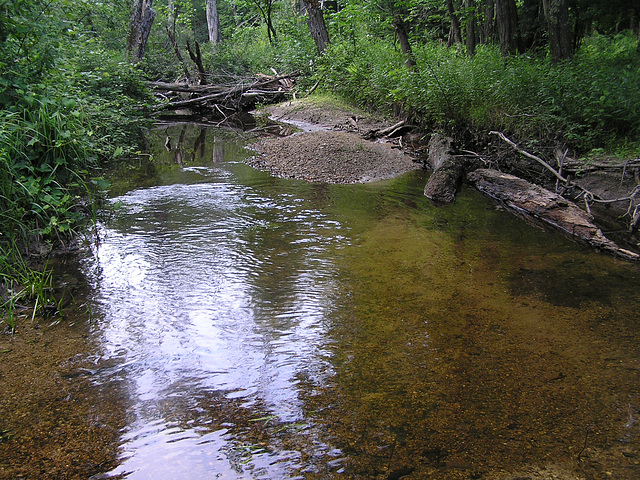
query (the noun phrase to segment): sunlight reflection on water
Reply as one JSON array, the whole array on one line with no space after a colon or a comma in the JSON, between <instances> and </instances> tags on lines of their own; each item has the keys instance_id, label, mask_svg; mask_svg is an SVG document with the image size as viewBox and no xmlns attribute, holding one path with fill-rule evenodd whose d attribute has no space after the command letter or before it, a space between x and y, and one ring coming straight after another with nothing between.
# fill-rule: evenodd
<instances>
[{"instance_id":1,"label":"sunlight reflection on water","mask_svg":"<svg viewBox=\"0 0 640 480\"><path fill-rule=\"evenodd\" d=\"M163 404L189 384L194 391L222 392L226 400L238 401L245 409L256 405L283 424L304 420L298 396L296 375L304 371L329 371L323 359L324 318L334 298L331 261L326 259L328 246L339 246L342 226L313 209L289 203L290 198L266 199L245 188L224 183L208 183L200 185L174 185L138 190L116 199L120 207L115 220L102 231L102 242L97 251L97 261L101 269L97 300L105 318L102 330L105 348L126 358L131 400L135 405L135 420L124 438L125 460L116 473L133 471L130 478L178 478L188 462L189 478L196 478L196 470L211 471L210 463L229 456L219 451L213 460L198 450L198 445L207 444L207 450L225 445L225 434L214 432L217 440L208 440L192 430L168 430L162 418ZM281 472L278 462L290 460L290 452L251 454L252 470L265 471L268 478L278 478ZM240 478L238 471L214 468L223 478ZM190 451L189 457L169 462L173 454L179 457ZM318 231L331 231L331 236L317 235Z\"/></svg>"}]
</instances>

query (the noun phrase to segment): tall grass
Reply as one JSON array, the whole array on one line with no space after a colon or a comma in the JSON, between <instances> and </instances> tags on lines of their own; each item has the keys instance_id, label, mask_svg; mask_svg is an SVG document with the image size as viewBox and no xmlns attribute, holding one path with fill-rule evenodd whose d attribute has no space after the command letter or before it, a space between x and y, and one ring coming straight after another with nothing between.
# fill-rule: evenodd
<instances>
[{"instance_id":1,"label":"tall grass","mask_svg":"<svg viewBox=\"0 0 640 480\"><path fill-rule=\"evenodd\" d=\"M32 312L39 312L47 293L40 286L51 281L49 269L32 267L31 257L68 244L77 234L94 220L101 189L109 185L100 175L100 162L134 149L138 146L137 131L143 109L139 107L151 98L138 73L129 64L112 59L102 50L76 51L74 58L59 59L59 70L44 82L13 88L10 94L16 100L0 111L0 294L0 321L15 329L15 308L18 302L36 302Z\"/></svg>"},{"instance_id":2,"label":"tall grass","mask_svg":"<svg viewBox=\"0 0 640 480\"><path fill-rule=\"evenodd\" d=\"M596 36L587 39L572 62L553 64L548 58L527 56L502 57L498 49L490 46L480 47L474 57L467 57L463 51L433 43L417 46L414 50L417 67L411 71L404 68L404 59L397 50L383 41L373 41L365 48L359 49L345 43L334 44L320 66L319 73L327 88L362 105L373 105L388 111L400 109L415 120L431 127L454 131L469 129L477 131L501 130L523 137L530 137L544 142L565 141L579 151L589 150L617 140L634 138L640 131L640 56L636 50L637 40L631 33L612 38Z\"/></svg>"},{"instance_id":3,"label":"tall grass","mask_svg":"<svg viewBox=\"0 0 640 480\"><path fill-rule=\"evenodd\" d=\"M31 312L31 321L35 319L36 315L45 316L52 311L59 312L61 301L57 301L54 295L52 270L45 264L39 268L35 268L27 263L18 253L17 248L8 251L0 247L0 284L2 288L0 292L0 325L4 323L13 335L17 327L18 312L22 312L22 316L27 317L27 312Z\"/></svg>"},{"instance_id":4,"label":"tall grass","mask_svg":"<svg viewBox=\"0 0 640 480\"><path fill-rule=\"evenodd\" d=\"M87 157L83 142L77 140L87 134L82 113L78 110L64 111L75 107L74 101L63 99L58 100L29 93L25 97L26 109L0 112L0 197L1 221L9 241L23 249L27 249L33 237L45 241L53 239L62 240L80 218L78 206L80 184L75 182L74 172L84 166Z\"/></svg>"}]
</instances>

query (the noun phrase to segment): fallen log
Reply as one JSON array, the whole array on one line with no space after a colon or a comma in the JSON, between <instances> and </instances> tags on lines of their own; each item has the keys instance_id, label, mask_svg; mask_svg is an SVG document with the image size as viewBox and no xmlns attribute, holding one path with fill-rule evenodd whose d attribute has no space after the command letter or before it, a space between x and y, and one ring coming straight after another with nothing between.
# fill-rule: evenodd
<instances>
[{"instance_id":1,"label":"fallen log","mask_svg":"<svg viewBox=\"0 0 640 480\"><path fill-rule=\"evenodd\" d=\"M515 176L490 169L478 169L468 174L467 178L477 189L486 195L498 201L508 209L530 223L551 228L578 242L627 260L636 262L640 260L640 255L620 247L604 236L601 230L593 223L591 215L572 202L557 194Z\"/></svg>"},{"instance_id":2,"label":"fallen log","mask_svg":"<svg viewBox=\"0 0 640 480\"><path fill-rule=\"evenodd\" d=\"M590 215L592 203L605 204L615 204L621 202L628 202L627 214L630 214L633 209L636 209L632 216L632 223L629 228L632 233L635 230L637 206L636 198L640 193L640 181L637 170L635 171L636 181L636 185L631 192L623 197L605 199L581 184L583 182L577 180L572 182L567 178L562 175L563 169L568 172L569 168L567 161L566 152L556 151L555 153L556 159L559 165L559 171L555 170L552 166L539 157L528 152L520 148L516 143L509 139L501 132L492 131L490 133L498 136L507 143L515 150L538 163L553 174L556 178L556 190L557 192L561 181L566 188L574 187L582 191L576 198L583 197L586 210ZM631 160L623 165L619 163L618 168L623 168L623 177L627 165L632 164L637 160Z\"/></svg>"},{"instance_id":3,"label":"fallen log","mask_svg":"<svg viewBox=\"0 0 640 480\"><path fill-rule=\"evenodd\" d=\"M462 182L462 178L464 173L464 160L451 154L453 140L438 134L434 134L431 138L428 147L428 157L427 162L433 171L424 189L424 195L437 205L447 205L454 202L458 191Z\"/></svg>"},{"instance_id":4,"label":"fallen log","mask_svg":"<svg viewBox=\"0 0 640 480\"><path fill-rule=\"evenodd\" d=\"M230 87L217 85L195 85L184 83L171 83L156 81L154 82L147 82L148 85L155 90L164 91L169 91L191 93L207 93L225 91Z\"/></svg>"}]
</instances>

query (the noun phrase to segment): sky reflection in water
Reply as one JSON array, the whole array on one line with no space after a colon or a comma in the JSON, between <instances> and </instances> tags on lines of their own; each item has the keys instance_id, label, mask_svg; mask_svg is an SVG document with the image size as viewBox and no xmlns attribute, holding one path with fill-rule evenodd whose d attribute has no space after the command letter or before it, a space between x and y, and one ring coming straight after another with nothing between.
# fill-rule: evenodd
<instances>
[{"instance_id":1,"label":"sky reflection in water","mask_svg":"<svg viewBox=\"0 0 640 480\"><path fill-rule=\"evenodd\" d=\"M225 147L210 134L199 165L188 164L189 155L162 157L163 137L158 138L155 169L144 169L147 188L118 193L115 216L101 228L101 243L85 267L94 283L94 302L104 359L118 365L100 373L100 381L121 389L128 402L130 424L123 434L123 461L116 471L132 479L266 478L428 478L432 480L499 478L493 471L538 478L532 468L550 469L559 478L574 478L576 470L597 476L613 469L619 478L633 478L639 464L640 373L637 268L594 254L563 239L524 225L475 193L464 190L455 206L437 210L421 194L425 176L418 172L382 184L362 186L328 186L274 179L242 164L240 149L225 156ZM574 285L588 285L589 296L574 292Z\"/></svg>"}]
</instances>

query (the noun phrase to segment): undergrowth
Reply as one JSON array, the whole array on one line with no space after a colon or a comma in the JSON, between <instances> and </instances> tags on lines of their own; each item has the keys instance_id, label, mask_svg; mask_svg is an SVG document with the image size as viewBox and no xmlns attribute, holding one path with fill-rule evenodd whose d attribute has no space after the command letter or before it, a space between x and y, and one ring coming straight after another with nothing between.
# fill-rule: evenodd
<instances>
[{"instance_id":1,"label":"undergrowth","mask_svg":"<svg viewBox=\"0 0 640 480\"><path fill-rule=\"evenodd\" d=\"M372 39L366 49L345 43L333 44L319 66L317 76L329 90L360 105L402 113L421 125L450 132L469 130L477 132L499 130L523 139L534 139L543 144L566 143L579 153L609 145L634 142L640 130L640 55L637 50L637 40L632 34L621 34L613 38L595 35L586 40L572 61L555 65L547 57L521 56L502 57L497 47L481 46L473 57L467 56L462 50L435 43L427 43L413 49L417 65L412 71L404 67L404 58L397 49L385 42Z\"/></svg>"},{"instance_id":2,"label":"undergrowth","mask_svg":"<svg viewBox=\"0 0 640 480\"><path fill-rule=\"evenodd\" d=\"M78 234L94 221L102 191L109 185L100 172L105 160L136 151L139 143L138 131L152 97L144 83L142 73L128 62L122 54L104 49L99 41L91 37L80 40L76 37L85 33L64 31L59 38L52 38L53 32L40 32L43 25L36 25L29 33L46 54L39 65L34 65L35 53L23 51L29 43L17 41L22 31L4 37L0 43L0 54L16 60L12 63L0 63L0 325L4 323L13 331L16 326L16 311L24 304L30 304L35 314L52 301L48 296L51 284L51 270L36 257L45 256L54 249L67 247ZM21 56L30 56L31 64Z\"/></svg>"}]
</instances>

